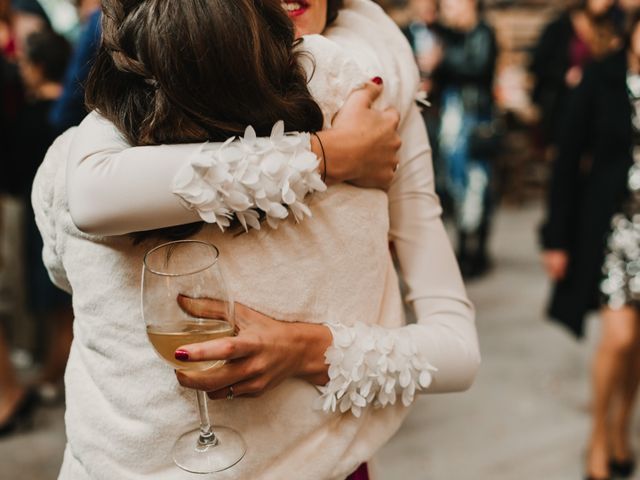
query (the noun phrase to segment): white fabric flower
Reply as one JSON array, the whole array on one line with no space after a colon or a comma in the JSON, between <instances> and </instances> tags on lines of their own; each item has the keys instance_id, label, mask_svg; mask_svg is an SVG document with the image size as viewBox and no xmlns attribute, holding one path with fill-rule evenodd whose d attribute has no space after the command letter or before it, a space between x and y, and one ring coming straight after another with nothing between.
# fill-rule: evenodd
<instances>
[{"instance_id":1,"label":"white fabric flower","mask_svg":"<svg viewBox=\"0 0 640 480\"><path fill-rule=\"evenodd\" d=\"M328 325L333 335L333 342L325 354L326 362L329 366L328 373L330 380L324 387L320 387L322 394L315 407L328 412L339 411L343 413L349 411L358 418L364 409L369 405L379 408L395 404L399 395L404 406L408 406L413 402L416 391L428 388L432 381L432 373L438 370L419 356L417 347L409 331L404 329L388 329L375 325L367 325L359 322L352 327L335 324Z\"/></svg>"},{"instance_id":2,"label":"white fabric flower","mask_svg":"<svg viewBox=\"0 0 640 480\"><path fill-rule=\"evenodd\" d=\"M319 160L308 148L310 141L309 133L286 135L283 124L280 120L274 126L269 138L257 137L255 130L250 126L246 129L244 137L228 139L219 149L214 149L208 144L203 145L193 156L185 167L179 171L173 181L172 190L187 208L197 211L201 219L208 223L216 223L223 231L235 217L246 231L250 228L260 229L260 212L264 213L268 226L275 228L292 213L296 222L303 220L305 216L311 217L311 211L303 201L309 193L326 191L326 186L317 171Z\"/></svg>"}]
</instances>

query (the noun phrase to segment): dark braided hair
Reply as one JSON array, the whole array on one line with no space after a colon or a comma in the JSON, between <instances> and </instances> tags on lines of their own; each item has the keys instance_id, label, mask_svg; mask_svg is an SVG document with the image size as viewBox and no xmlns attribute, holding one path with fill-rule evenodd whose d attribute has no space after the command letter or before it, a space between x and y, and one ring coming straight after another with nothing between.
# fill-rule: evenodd
<instances>
[{"instance_id":1,"label":"dark braided hair","mask_svg":"<svg viewBox=\"0 0 640 480\"><path fill-rule=\"evenodd\" d=\"M278 0L102 0L102 43L86 86L86 101L89 108L95 110L116 125L131 145L220 141L243 132L251 124L259 135L266 137L277 120L283 120L288 130L315 131L322 129L323 119L322 112L308 91L306 75L298 60L301 53L297 51L293 25ZM159 234L166 238L181 238L192 234L202 227L200 223L135 235L136 240Z\"/></svg>"},{"instance_id":2,"label":"dark braided hair","mask_svg":"<svg viewBox=\"0 0 640 480\"><path fill-rule=\"evenodd\" d=\"M103 41L87 85L87 104L114 123L132 144L143 145L225 139L243 132L247 125L253 125L259 135L267 135L276 120L283 120L288 130L313 131L322 128L322 113L307 89L305 73L298 62L293 26L278 0L103 0Z\"/></svg>"}]
</instances>

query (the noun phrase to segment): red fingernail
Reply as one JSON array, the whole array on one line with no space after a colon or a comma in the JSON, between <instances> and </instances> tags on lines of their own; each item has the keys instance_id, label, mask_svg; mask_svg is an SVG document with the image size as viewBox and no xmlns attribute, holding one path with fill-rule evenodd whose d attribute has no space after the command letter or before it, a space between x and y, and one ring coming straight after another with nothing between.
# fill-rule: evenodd
<instances>
[{"instance_id":1,"label":"red fingernail","mask_svg":"<svg viewBox=\"0 0 640 480\"><path fill-rule=\"evenodd\" d=\"M189 354L187 351L179 349L180 350L176 350L174 355L176 360L183 361L187 361L189 358Z\"/></svg>"},{"instance_id":2,"label":"red fingernail","mask_svg":"<svg viewBox=\"0 0 640 480\"><path fill-rule=\"evenodd\" d=\"M377 76L371 79L372 82L377 85L382 85L383 83L383 79L381 77Z\"/></svg>"}]
</instances>

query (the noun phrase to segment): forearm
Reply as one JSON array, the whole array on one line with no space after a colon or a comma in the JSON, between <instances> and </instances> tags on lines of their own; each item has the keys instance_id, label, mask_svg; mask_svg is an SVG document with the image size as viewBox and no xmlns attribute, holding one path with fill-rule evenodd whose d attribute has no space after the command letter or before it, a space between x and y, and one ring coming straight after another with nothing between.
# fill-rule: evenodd
<instances>
[{"instance_id":1,"label":"forearm","mask_svg":"<svg viewBox=\"0 0 640 480\"><path fill-rule=\"evenodd\" d=\"M221 152L223 145L210 143L140 147L130 147L111 123L92 113L82 123L76 132L67 170L69 209L74 222L81 230L98 235L115 235L154 229L200 221L216 221L206 216L210 206L197 203L213 198L218 207L237 214L236 208L257 208L251 194L251 185L247 186L233 175L232 169L237 167L228 163ZM309 151L308 136L303 136L293 153L290 145L286 145L287 169L298 173L305 186L295 191L324 188L316 174L311 175L320 162ZM224 169L224 185L208 183L204 169L219 168ZM277 198L275 202L290 206L292 202L303 201L296 192L296 198ZM240 194L242 202L226 201L225 195L231 191ZM278 146L266 139L257 139L267 145L266 154ZM254 170L259 179L266 173L254 162ZM272 199L264 199L260 208L272 207ZM225 148L242 151L237 142ZM286 217L286 211L281 208L276 213ZM301 207L293 213L298 217ZM183 184L176 186L176 182L185 180Z\"/></svg>"},{"instance_id":2,"label":"forearm","mask_svg":"<svg viewBox=\"0 0 640 480\"><path fill-rule=\"evenodd\" d=\"M214 165L213 155L223 144L212 143L134 147L127 144L113 125L93 112L82 123L75 136L67 170L69 206L72 218L80 230L97 235L115 235L150 230L195 222L202 220L197 209L188 207L174 191L173 185L179 173L184 171L204 147L208 152L200 156ZM317 169L319 175L324 177L326 168L326 181L331 184L357 179L362 173L363 158L367 155L370 141L355 135L352 130L335 128L319 132L309 137L310 143L302 141L299 156L310 150L319 161L310 168ZM213 187L201 182L199 187L213 191Z\"/></svg>"},{"instance_id":3,"label":"forearm","mask_svg":"<svg viewBox=\"0 0 640 480\"><path fill-rule=\"evenodd\" d=\"M468 298L450 242L441 220L441 208L434 190L434 177L426 132L418 111L414 110L408 118L403 131L403 140L405 147L401 151L401 165L389 193L391 236L398 258L402 275L408 287L407 299L414 308L419 325L409 327L415 330L417 345L437 370L427 392L459 391L469 387L475 377L480 359L473 306Z\"/></svg>"},{"instance_id":4,"label":"forearm","mask_svg":"<svg viewBox=\"0 0 640 480\"><path fill-rule=\"evenodd\" d=\"M408 298L416 312L418 324L392 329L361 323L348 327L332 324L333 342L326 355L330 367L329 372L330 382L322 388L322 408L327 411L350 411L358 417L368 404L380 407L395 403L398 396L405 406L411 405L416 392L439 393L468 390L475 378L480 364L480 355L472 305L468 300L456 261L440 218L441 210L434 189L429 147L425 129L418 111L414 109L409 115L403 129L403 147L400 152L401 163L389 193L391 229L390 234L398 254L403 276L409 288Z\"/></svg>"}]
</instances>

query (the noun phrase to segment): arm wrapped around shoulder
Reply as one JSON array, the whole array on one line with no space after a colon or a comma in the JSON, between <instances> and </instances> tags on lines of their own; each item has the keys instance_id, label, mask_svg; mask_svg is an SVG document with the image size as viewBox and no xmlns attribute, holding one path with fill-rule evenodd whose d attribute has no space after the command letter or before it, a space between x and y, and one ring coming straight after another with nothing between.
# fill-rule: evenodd
<instances>
[{"instance_id":1,"label":"arm wrapped around shoulder","mask_svg":"<svg viewBox=\"0 0 640 480\"><path fill-rule=\"evenodd\" d=\"M329 366L328 374L330 381L321 389L322 393L317 406L326 412L339 410L343 413L350 410L356 417L360 416L362 409L370 405L378 408L395 404L399 395L404 406L408 406L413 402L416 391L427 389L430 385L437 368L430 364L421 354L410 329L404 328L389 329L375 325L357 324L352 327L328 324L333 334L333 344L324 355Z\"/></svg>"},{"instance_id":2,"label":"arm wrapped around shoulder","mask_svg":"<svg viewBox=\"0 0 640 480\"><path fill-rule=\"evenodd\" d=\"M270 138L259 138L251 126L246 129L244 138L230 139L221 146L213 149L204 144L178 173L173 182L173 193L178 195L186 208L196 211L202 220L208 223L216 223L223 231L235 217L246 231L250 227L260 230L259 213L263 213L270 227L277 228L279 222L288 217L290 211L297 222L312 214L303 199L310 193L327 190L317 170L319 160L309 149L309 134L285 135L283 121L274 125Z\"/></svg>"}]
</instances>

